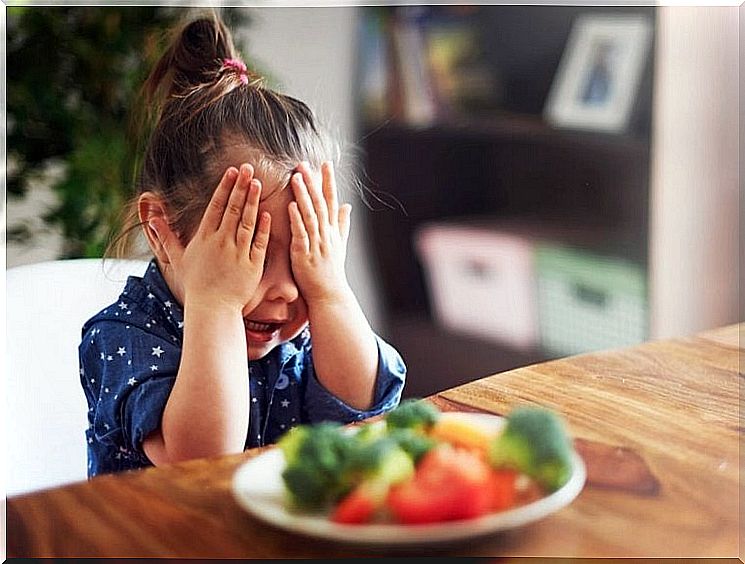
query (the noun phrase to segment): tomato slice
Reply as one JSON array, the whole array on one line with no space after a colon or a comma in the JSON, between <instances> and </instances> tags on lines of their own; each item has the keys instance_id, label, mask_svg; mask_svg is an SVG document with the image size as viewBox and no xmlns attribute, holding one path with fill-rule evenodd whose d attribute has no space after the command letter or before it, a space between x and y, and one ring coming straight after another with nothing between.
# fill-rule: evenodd
<instances>
[{"instance_id":1,"label":"tomato slice","mask_svg":"<svg viewBox=\"0 0 745 564\"><path fill-rule=\"evenodd\" d=\"M374 501L364 487L358 487L345 496L335 508L331 516L333 522L345 524L359 524L369 522L377 508L380 505Z\"/></svg>"},{"instance_id":2,"label":"tomato slice","mask_svg":"<svg viewBox=\"0 0 745 564\"><path fill-rule=\"evenodd\" d=\"M412 479L392 488L386 500L388 508L396 519L404 524L428 523L477 517L497 509L504 509L514 502L514 475L495 472L481 456L467 450L441 446L432 450L423 457Z\"/></svg>"},{"instance_id":3,"label":"tomato slice","mask_svg":"<svg viewBox=\"0 0 745 564\"><path fill-rule=\"evenodd\" d=\"M517 472L512 470L505 469L491 470L492 482L492 510L497 511L506 509L512 506L516 503L516 486Z\"/></svg>"}]
</instances>

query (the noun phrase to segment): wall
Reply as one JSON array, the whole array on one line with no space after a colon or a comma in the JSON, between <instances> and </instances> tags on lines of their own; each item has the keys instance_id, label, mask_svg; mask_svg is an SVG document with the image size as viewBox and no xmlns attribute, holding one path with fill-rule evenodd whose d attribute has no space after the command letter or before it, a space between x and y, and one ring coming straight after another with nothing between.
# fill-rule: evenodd
<instances>
[{"instance_id":1,"label":"wall","mask_svg":"<svg viewBox=\"0 0 745 564\"><path fill-rule=\"evenodd\" d=\"M738 9L734 7L660 7L658 17L658 40L656 56L656 88L653 112L653 148L652 155L650 272L653 339L690 334L700 330L737 321L742 315L738 310L738 243L739 239L738 130Z\"/></svg>"}]
</instances>

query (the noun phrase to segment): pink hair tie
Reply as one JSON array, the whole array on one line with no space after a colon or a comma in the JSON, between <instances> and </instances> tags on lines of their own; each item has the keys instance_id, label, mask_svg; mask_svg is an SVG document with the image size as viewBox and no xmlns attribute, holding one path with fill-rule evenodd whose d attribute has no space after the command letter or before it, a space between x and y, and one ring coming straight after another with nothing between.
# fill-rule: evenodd
<instances>
[{"instance_id":1,"label":"pink hair tie","mask_svg":"<svg viewBox=\"0 0 745 564\"><path fill-rule=\"evenodd\" d=\"M223 60L222 70L230 70L238 73L240 79L243 85L248 84L249 81L248 76L248 71L247 67L244 62L238 59L228 58Z\"/></svg>"}]
</instances>

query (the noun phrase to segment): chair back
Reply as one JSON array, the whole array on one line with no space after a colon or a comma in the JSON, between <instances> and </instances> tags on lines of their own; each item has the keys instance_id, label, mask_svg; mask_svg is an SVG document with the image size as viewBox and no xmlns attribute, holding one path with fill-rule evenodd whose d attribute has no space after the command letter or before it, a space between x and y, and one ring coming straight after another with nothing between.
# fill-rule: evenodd
<instances>
[{"instance_id":1,"label":"chair back","mask_svg":"<svg viewBox=\"0 0 745 564\"><path fill-rule=\"evenodd\" d=\"M87 479L87 452L84 433L87 426L87 403L80 383L78 351L83 323L106 306L114 302L122 291L129 275L143 276L147 267L147 261L111 259L72 259L43 262L11 268L6 271L6 394L5 425L7 441L7 455L6 495L13 495Z\"/></svg>"}]
</instances>

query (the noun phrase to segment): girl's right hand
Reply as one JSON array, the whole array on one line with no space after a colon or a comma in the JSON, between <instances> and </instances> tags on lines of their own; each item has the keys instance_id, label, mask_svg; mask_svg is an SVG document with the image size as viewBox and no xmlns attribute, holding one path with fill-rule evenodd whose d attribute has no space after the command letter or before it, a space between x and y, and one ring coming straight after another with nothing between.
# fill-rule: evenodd
<instances>
[{"instance_id":1,"label":"girl's right hand","mask_svg":"<svg viewBox=\"0 0 745 564\"><path fill-rule=\"evenodd\" d=\"M184 305L214 307L224 306L239 311L248 303L256 291L262 276L266 251L268 245L271 219L267 211L257 217L262 184L253 177L253 168L248 164L243 164L239 171L232 167L228 168L213 195L196 232L184 249L177 237L162 218L152 218L148 224L156 233L168 257L174 280L180 288Z\"/></svg>"}]
</instances>

